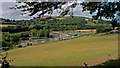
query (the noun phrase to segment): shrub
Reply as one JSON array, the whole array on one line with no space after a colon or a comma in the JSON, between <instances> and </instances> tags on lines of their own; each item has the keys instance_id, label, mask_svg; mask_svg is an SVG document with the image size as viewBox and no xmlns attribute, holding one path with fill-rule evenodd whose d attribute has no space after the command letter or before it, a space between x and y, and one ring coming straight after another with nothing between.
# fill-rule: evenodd
<instances>
[{"instance_id":1,"label":"shrub","mask_svg":"<svg viewBox=\"0 0 120 68\"><path fill-rule=\"evenodd\" d=\"M105 34L108 35L106 34L110 34L110 32L106 32Z\"/></svg>"},{"instance_id":2,"label":"shrub","mask_svg":"<svg viewBox=\"0 0 120 68\"><path fill-rule=\"evenodd\" d=\"M27 47L28 46L31 44L27 43Z\"/></svg>"},{"instance_id":3,"label":"shrub","mask_svg":"<svg viewBox=\"0 0 120 68\"><path fill-rule=\"evenodd\" d=\"M26 47L28 46L23 46Z\"/></svg>"},{"instance_id":4,"label":"shrub","mask_svg":"<svg viewBox=\"0 0 120 68\"><path fill-rule=\"evenodd\" d=\"M32 46L32 43L29 43L30 46Z\"/></svg>"},{"instance_id":5,"label":"shrub","mask_svg":"<svg viewBox=\"0 0 120 68\"><path fill-rule=\"evenodd\" d=\"M6 50L5 51L10 49L8 48L10 47L2 47L2 50Z\"/></svg>"},{"instance_id":6,"label":"shrub","mask_svg":"<svg viewBox=\"0 0 120 68\"><path fill-rule=\"evenodd\" d=\"M114 34L114 32L112 31L110 31L110 34Z\"/></svg>"},{"instance_id":7,"label":"shrub","mask_svg":"<svg viewBox=\"0 0 120 68\"><path fill-rule=\"evenodd\" d=\"M20 45L18 45L18 48L22 48L23 47L20 43Z\"/></svg>"},{"instance_id":8,"label":"shrub","mask_svg":"<svg viewBox=\"0 0 120 68\"><path fill-rule=\"evenodd\" d=\"M1 63L2 61L2 65L1 66L0 64L1 68L11 68L12 66L11 67L10 62L14 61L7 58L8 54L6 51L4 55L3 53L1 57L2 58Z\"/></svg>"},{"instance_id":9,"label":"shrub","mask_svg":"<svg viewBox=\"0 0 120 68\"><path fill-rule=\"evenodd\" d=\"M113 59L110 60L98 65L89 67L90 68L119 68L120 67L119 63L120 65L120 59L112 60Z\"/></svg>"}]
</instances>

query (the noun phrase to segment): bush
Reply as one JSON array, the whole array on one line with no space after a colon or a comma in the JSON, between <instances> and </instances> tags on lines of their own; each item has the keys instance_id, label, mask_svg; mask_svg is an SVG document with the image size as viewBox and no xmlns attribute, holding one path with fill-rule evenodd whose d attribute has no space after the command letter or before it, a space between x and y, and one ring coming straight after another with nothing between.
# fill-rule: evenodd
<instances>
[{"instance_id":1,"label":"bush","mask_svg":"<svg viewBox=\"0 0 120 68\"><path fill-rule=\"evenodd\" d=\"M22 48L23 47L20 43L20 45L18 45L18 48Z\"/></svg>"},{"instance_id":2,"label":"bush","mask_svg":"<svg viewBox=\"0 0 120 68\"><path fill-rule=\"evenodd\" d=\"M110 31L110 34L114 34L114 32L112 31Z\"/></svg>"},{"instance_id":3,"label":"bush","mask_svg":"<svg viewBox=\"0 0 120 68\"><path fill-rule=\"evenodd\" d=\"M4 55L3 53L1 57L2 58L1 63L2 63L1 68L11 68L10 62L14 61L7 58L8 54L6 51Z\"/></svg>"},{"instance_id":4,"label":"bush","mask_svg":"<svg viewBox=\"0 0 120 68\"><path fill-rule=\"evenodd\" d=\"M28 46L23 46L26 47Z\"/></svg>"},{"instance_id":5,"label":"bush","mask_svg":"<svg viewBox=\"0 0 120 68\"><path fill-rule=\"evenodd\" d=\"M2 50L6 50L5 51L10 49L8 48L10 47L2 47Z\"/></svg>"},{"instance_id":6,"label":"bush","mask_svg":"<svg viewBox=\"0 0 120 68\"><path fill-rule=\"evenodd\" d=\"M119 68L120 66L120 59L115 59L117 60L110 60L98 65L89 67L90 68Z\"/></svg>"},{"instance_id":7,"label":"bush","mask_svg":"<svg viewBox=\"0 0 120 68\"><path fill-rule=\"evenodd\" d=\"M31 44L27 43L27 47L28 46Z\"/></svg>"},{"instance_id":8,"label":"bush","mask_svg":"<svg viewBox=\"0 0 120 68\"><path fill-rule=\"evenodd\" d=\"M106 32L105 34L108 35L106 34L110 34L110 32Z\"/></svg>"},{"instance_id":9,"label":"bush","mask_svg":"<svg viewBox=\"0 0 120 68\"><path fill-rule=\"evenodd\" d=\"M32 46L32 43L29 43L30 46Z\"/></svg>"}]
</instances>

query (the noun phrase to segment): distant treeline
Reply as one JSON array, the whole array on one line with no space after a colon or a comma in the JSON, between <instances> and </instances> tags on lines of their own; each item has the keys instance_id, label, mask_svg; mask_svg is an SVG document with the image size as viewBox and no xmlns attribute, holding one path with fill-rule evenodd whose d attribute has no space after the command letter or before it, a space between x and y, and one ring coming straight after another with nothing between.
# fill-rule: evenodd
<instances>
[{"instance_id":1,"label":"distant treeline","mask_svg":"<svg viewBox=\"0 0 120 68\"><path fill-rule=\"evenodd\" d=\"M99 20L95 21L91 19L86 20L88 21L84 20L87 18L77 17L72 17L74 18L68 17L64 17L63 19L61 18L55 18L49 17L45 18L42 18L36 21L30 20L22 20L18 21L12 20L13 21L7 20L3 20L2 24L7 23L15 24L17 26L13 26L3 27L2 30L4 32L16 33L19 32L30 31L32 29L36 29L38 30L43 29L41 30L46 29L50 29L52 31L59 31L74 30L89 29L97 29L99 33L100 32L105 32L111 30L110 22L109 21L105 21Z\"/></svg>"}]
</instances>

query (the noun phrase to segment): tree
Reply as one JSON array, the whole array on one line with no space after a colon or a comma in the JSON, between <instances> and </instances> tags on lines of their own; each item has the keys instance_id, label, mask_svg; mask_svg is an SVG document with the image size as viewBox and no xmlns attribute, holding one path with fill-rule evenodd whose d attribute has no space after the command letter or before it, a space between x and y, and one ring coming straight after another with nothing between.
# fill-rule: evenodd
<instances>
[{"instance_id":1,"label":"tree","mask_svg":"<svg viewBox=\"0 0 120 68\"><path fill-rule=\"evenodd\" d=\"M75 2L71 4L73 5L70 5L66 8L62 8L62 6L68 4L68 2L24 2L24 5L21 6L15 5L15 7L11 7L11 9L21 9L22 12L26 12L22 14L25 14L30 13L29 16L32 16L39 12L42 12L37 16L40 17L44 16L44 14L49 13L47 14L52 14L54 10L56 10L60 13L59 17L62 17L68 14L70 14L70 16L73 16L73 7L74 9L77 5L77 3ZM116 25L117 27L116 23L117 23L116 19L116 15L119 15L120 17L120 1L118 2L85 2L81 3L81 4L83 8L82 12L83 11L90 11L90 14L96 13L97 14L93 16L93 19L102 19L102 17L104 17L108 19L112 19L112 22L111 23L113 28L113 30ZM22 2L17 2L20 3ZM59 10L60 8L60 12Z\"/></svg>"},{"instance_id":2,"label":"tree","mask_svg":"<svg viewBox=\"0 0 120 68\"><path fill-rule=\"evenodd\" d=\"M20 37L29 37L29 32L21 32L20 35Z\"/></svg>"},{"instance_id":3,"label":"tree","mask_svg":"<svg viewBox=\"0 0 120 68\"><path fill-rule=\"evenodd\" d=\"M50 36L49 32L50 33L49 29L48 31L47 29L44 33L45 37L49 38Z\"/></svg>"},{"instance_id":4,"label":"tree","mask_svg":"<svg viewBox=\"0 0 120 68\"><path fill-rule=\"evenodd\" d=\"M20 40L20 36L16 34L10 34L8 31L7 33L3 33L2 36L2 49L4 50L8 50L14 47L12 46L18 44Z\"/></svg>"},{"instance_id":5,"label":"tree","mask_svg":"<svg viewBox=\"0 0 120 68\"><path fill-rule=\"evenodd\" d=\"M85 2L81 4L83 7L83 11L87 11L85 10L90 11L90 14L92 14L96 12L96 15L93 16L93 19L101 19L103 17L107 18L105 19L110 19L113 21L111 23L114 30L114 27L119 26L117 24L116 15L120 16L119 13L120 15L120 1L118 2Z\"/></svg>"},{"instance_id":6,"label":"tree","mask_svg":"<svg viewBox=\"0 0 120 68\"><path fill-rule=\"evenodd\" d=\"M78 3L74 3L66 8L62 8L64 4L65 5L68 5L68 2L16 2L19 3L24 3L24 5L15 5L14 7L10 7L10 9L16 9L14 10L19 9L21 9L22 13L23 11L22 15L25 14L31 13L28 15L31 16L32 16L38 13L39 12L40 12L38 16L39 17L45 16L43 15L47 13L51 15L52 14L54 10L58 10L56 11L60 13L59 17L60 16L61 17L67 15L65 14L69 14L68 13L71 9L69 8L75 8L77 4ZM71 13L70 15L72 16L74 14ZM60 8L60 12L59 10Z\"/></svg>"},{"instance_id":7,"label":"tree","mask_svg":"<svg viewBox=\"0 0 120 68\"><path fill-rule=\"evenodd\" d=\"M32 37L36 37L37 35L37 30L36 29L32 29L31 28L30 33Z\"/></svg>"},{"instance_id":8,"label":"tree","mask_svg":"<svg viewBox=\"0 0 120 68\"><path fill-rule=\"evenodd\" d=\"M13 60L9 60L7 59L8 53L6 51L3 55L2 53L2 64L1 68L11 68L12 66L11 67L10 62L14 61Z\"/></svg>"},{"instance_id":9,"label":"tree","mask_svg":"<svg viewBox=\"0 0 120 68\"><path fill-rule=\"evenodd\" d=\"M44 31L40 29L40 30L37 31L37 37L44 37Z\"/></svg>"}]
</instances>

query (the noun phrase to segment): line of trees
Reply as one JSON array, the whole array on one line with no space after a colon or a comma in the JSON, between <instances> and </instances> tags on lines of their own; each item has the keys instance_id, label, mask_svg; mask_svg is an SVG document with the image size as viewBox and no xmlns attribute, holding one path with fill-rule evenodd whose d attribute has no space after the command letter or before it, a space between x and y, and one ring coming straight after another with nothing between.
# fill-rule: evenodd
<instances>
[{"instance_id":1,"label":"line of trees","mask_svg":"<svg viewBox=\"0 0 120 68\"><path fill-rule=\"evenodd\" d=\"M97 22L90 19L89 20L89 21L86 21L85 18L77 17L72 18L70 17L66 17L62 19L60 19L60 20L56 18L57 19L53 18L50 17L50 20L49 18L47 19L46 17L46 21L43 22L39 21L41 20L32 22L26 21L18 21L16 22L16 26L3 27L2 30L4 32L17 33L18 32L31 31L33 29L37 29L38 30L42 29L43 30L50 29L52 31L60 31L73 30L88 29L95 29L100 26L104 27L103 30L105 27L103 26L106 26L110 28L111 26L110 27L110 22L106 21L97 20L99 21ZM89 25L88 26L89 22L91 22L95 25ZM100 24L102 25L97 25Z\"/></svg>"}]
</instances>

